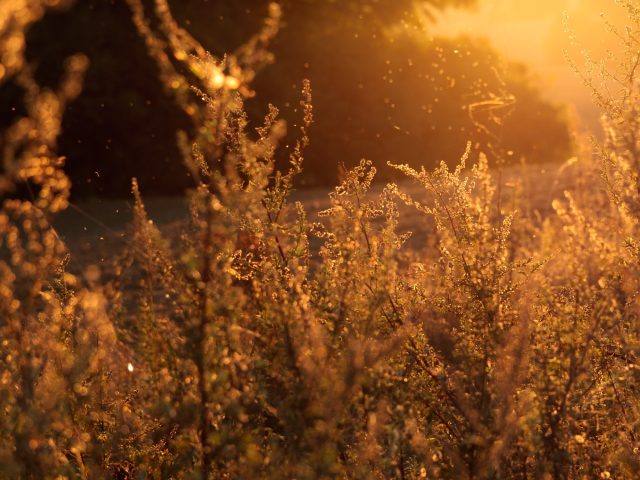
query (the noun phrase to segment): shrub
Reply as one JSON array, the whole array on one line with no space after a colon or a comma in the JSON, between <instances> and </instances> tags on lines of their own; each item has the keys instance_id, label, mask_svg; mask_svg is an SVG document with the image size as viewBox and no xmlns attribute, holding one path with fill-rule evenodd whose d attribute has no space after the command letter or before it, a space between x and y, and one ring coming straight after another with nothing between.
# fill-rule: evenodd
<instances>
[{"instance_id":1,"label":"shrub","mask_svg":"<svg viewBox=\"0 0 640 480\"><path fill-rule=\"evenodd\" d=\"M233 56L215 59L173 21L165 0L156 0L159 25L151 26L139 0L129 0L138 26L167 83L200 126L193 138L183 137L184 160L199 184L189 195L190 214L179 235L168 236L149 220L137 182L133 180L134 210L129 249L117 260L115 280L104 283L88 265L84 283L66 271L68 253L49 221L66 205L70 186L54 153L62 106L77 94L86 60L76 56L68 61L68 76L57 92L40 89L26 68L14 71L28 87L25 99L28 115L5 133L3 190L23 181L32 187L31 201L4 199L0 222L0 326L2 349L0 360L0 475L4 478L630 478L638 476L638 280L637 61L638 6L624 1L632 25L623 36L631 62L623 63L626 85L621 98L603 101L607 137L597 148L566 166L580 178L579 189L552 203L555 213L542 221L507 208L502 189L482 155L469 170L469 148L455 170L443 165L432 172L395 165L420 187L410 193L407 185L371 188L376 171L367 160L345 173L316 222L309 221L303 204L291 200L313 121L311 86L304 81L298 142L289 150L289 170L277 171L274 154L286 130L273 105L262 126L250 133L243 106L257 69L270 59L266 47L278 28L279 8L274 5L263 29ZM407 249L408 232L402 232L398 221L407 207L417 210L434 225L427 249ZM189 88L183 68L195 76L198 84ZM598 190L593 172L599 169L605 189Z\"/></svg>"}]
</instances>

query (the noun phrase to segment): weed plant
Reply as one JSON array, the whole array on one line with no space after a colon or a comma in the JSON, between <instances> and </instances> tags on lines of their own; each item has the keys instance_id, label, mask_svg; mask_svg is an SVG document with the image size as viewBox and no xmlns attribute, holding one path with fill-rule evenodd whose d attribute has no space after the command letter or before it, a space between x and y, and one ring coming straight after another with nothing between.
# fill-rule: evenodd
<instances>
[{"instance_id":1,"label":"weed plant","mask_svg":"<svg viewBox=\"0 0 640 480\"><path fill-rule=\"evenodd\" d=\"M189 196L190 216L179 236L166 237L147 216L141 191L133 180L134 220L129 232L130 247L118 260L114 280L106 282L88 265L83 280L66 272L69 253L51 225L52 216L66 208L70 186L54 148L64 106L78 94L87 60L80 56L69 58L65 77L56 91L39 87L23 58L24 31L51 2L27 0L0 5L1 73L22 85L27 112L2 137L4 171L0 187L5 195L0 218L0 477L9 479L284 478L350 478L535 479L636 478L640 473L639 404L640 152L638 115L640 7L632 0L619 1L628 13L629 28L617 33L627 52L618 68L600 70L619 86L619 95L601 90L590 72L586 76L602 109L606 137L568 164L580 187L553 202L554 215L541 221L507 206L524 204L525 199L503 202L501 186L483 155L474 164L467 153L453 171L444 164L433 172L395 165L424 191L410 196L402 186L389 185L376 194L371 189L376 170L368 160L345 174L316 223L309 220L302 204L290 200L313 122L311 86L306 81L301 94L298 142L290 147L288 171L275 170L275 154L287 128L272 105L262 127L249 127L242 102L254 94L250 85L259 68L272 60L266 48L280 26L280 9L274 3L261 31L236 52L217 60L173 20L166 0L155 0L155 8L147 10L141 0L128 0L136 25L158 65L162 82L199 126L193 137L179 136L184 160L197 184ZM398 231L402 203L434 222L429 249L407 249L408 232ZM9 194L19 183L29 186L30 200L11 199Z\"/></svg>"}]
</instances>

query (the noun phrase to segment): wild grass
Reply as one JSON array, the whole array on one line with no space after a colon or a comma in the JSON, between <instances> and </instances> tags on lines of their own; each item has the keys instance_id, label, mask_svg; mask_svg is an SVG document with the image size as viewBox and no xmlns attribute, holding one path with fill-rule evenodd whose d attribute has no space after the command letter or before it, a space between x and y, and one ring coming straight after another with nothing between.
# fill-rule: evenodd
<instances>
[{"instance_id":1,"label":"wild grass","mask_svg":"<svg viewBox=\"0 0 640 480\"><path fill-rule=\"evenodd\" d=\"M192 478L365 478L520 479L636 478L640 472L638 387L640 246L639 226L638 45L640 10L634 1L624 1L630 27L619 36L630 47L618 73L621 94L602 102L606 139L581 153L566 166L576 179L573 191L553 201L554 215L537 219L517 194L508 203L486 157L464 158L455 170L443 165L433 172L395 165L425 192L417 197L392 184L372 192L375 169L367 160L344 174L317 223L309 220L302 204L291 200L313 124L312 90L307 81L301 91L299 141L291 147L288 171L275 170L275 154L286 128L274 106L260 128L250 128L243 109L255 73L270 58L266 46L278 30L280 9L274 4L262 30L235 54L216 60L173 21L166 0L156 0L155 12L146 12L140 0L129 0L136 24L160 68L162 79L199 126L193 138L181 135L184 159L198 183L189 196L189 218L179 236L167 239L147 216L142 194L133 180L134 218L127 241L129 248L114 260L116 272L110 281L88 264L82 278L67 273L68 252L50 222L66 206L71 186L54 151L64 105L78 94L86 59L73 56L59 90L41 89L24 63L23 50L13 50L12 69L4 71L24 85L27 114L3 134L3 194L19 183L30 185L31 200L4 199L0 220L0 478ZM32 0L27 8L0 8L0 46L19 36L49 2ZM401 203L433 222L429 249L407 249L408 233L398 229Z\"/></svg>"}]
</instances>

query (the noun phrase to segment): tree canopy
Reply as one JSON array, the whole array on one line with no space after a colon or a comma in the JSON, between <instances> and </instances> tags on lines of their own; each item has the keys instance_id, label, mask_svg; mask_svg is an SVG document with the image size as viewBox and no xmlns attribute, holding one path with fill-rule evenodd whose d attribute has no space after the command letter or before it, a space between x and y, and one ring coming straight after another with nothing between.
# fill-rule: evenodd
<instances>
[{"instance_id":1,"label":"tree canopy","mask_svg":"<svg viewBox=\"0 0 640 480\"><path fill-rule=\"evenodd\" d=\"M560 109L544 101L524 66L504 65L488 44L472 39L445 40L429 37L427 20L430 9L470 6L473 0L435 0L417 3L410 0L361 0L346 2L334 0L283 0L283 26L271 48L277 60L260 73L255 84L257 95L248 105L250 120L257 122L265 115L269 101L279 107L290 127L301 119L297 110L302 79L311 79L317 120L311 131L312 143L307 155L304 182L309 185L330 184L336 180L341 162L348 166L368 157L388 176L387 161L432 166L443 160L455 164L468 139L480 150L488 150L488 144L500 138L500 148L515 158L525 156L532 161L560 159L569 152L570 138ZM174 194L193 183L180 162L175 140L177 130L191 128L189 118L176 106L159 81L157 68L131 22L131 14L124 2L90 0L79 2L65 12L49 14L31 29L28 41L28 54L42 83L56 83L62 58L79 50L87 54L91 62L83 93L66 114L59 150L68 157L67 168L74 184L74 193L127 194L130 176L138 176L143 190ZM216 2L208 0L169 1L177 21L215 55L233 52L261 23L270 2L263 0ZM524 121L511 121L504 131L493 120L470 116L470 106L501 101L512 92L516 97L511 115ZM13 85L0 89L0 101L11 102ZM5 111L3 122L21 111L17 104L14 111ZM523 125L537 125L535 132L521 130ZM146 3L152 18L152 2Z\"/></svg>"}]
</instances>

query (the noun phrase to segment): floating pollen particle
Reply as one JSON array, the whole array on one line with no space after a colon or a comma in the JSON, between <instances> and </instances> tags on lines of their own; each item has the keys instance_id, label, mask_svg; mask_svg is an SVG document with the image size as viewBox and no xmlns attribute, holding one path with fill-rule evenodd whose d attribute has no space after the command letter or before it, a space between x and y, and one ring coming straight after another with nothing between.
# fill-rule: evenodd
<instances>
[{"instance_id":1,"label":"floating pollen particle","mask_svg":"<svg viewBox=\"0 0 640 480\"><path fill-rule=\"evenodd\" d=\"M127 370L130 372L133 372L134 371L134 367L132 363L129 362L127 366Z\"/></svg>"}]
</instances>

